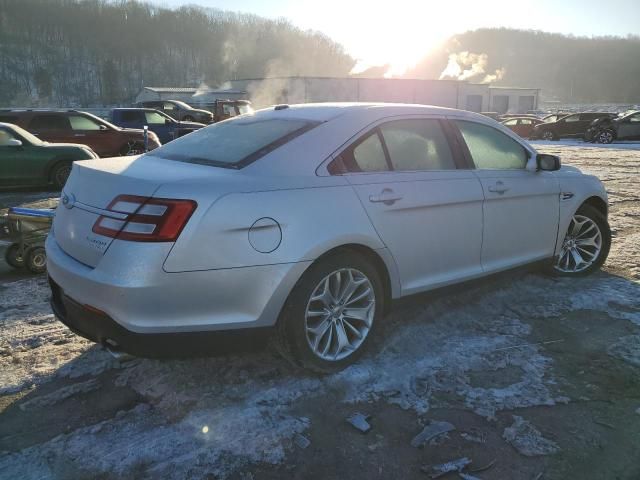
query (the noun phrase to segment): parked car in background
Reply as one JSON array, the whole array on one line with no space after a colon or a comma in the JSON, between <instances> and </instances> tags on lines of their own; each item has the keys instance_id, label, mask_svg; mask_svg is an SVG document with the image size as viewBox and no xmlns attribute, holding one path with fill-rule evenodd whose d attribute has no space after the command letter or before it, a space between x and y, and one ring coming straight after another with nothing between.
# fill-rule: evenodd
<instances>
[{"instance_id":1,"label":"parked car in background","mask_svg":"<svg viewBox=\"0 0 640 480\"><path fill-rule=\"evenodd\" d=\"M76 110L41 110L0 110L0 121L16 124L44 141L59 143L80 143L88 146L101 157L108 157L139 154L144 152L144 131L139 129L125 129L114 125L107 121L89 113ZM148 138L148 149L152 150L162 144L154 133L150 132Z\"/></svg>"},{"instance_id":2,"label":"parked car in background","mask_svg":"<svg viewBox=\"0 0 640 480\"><path fill-rule=\"evenodd\" d=\"M161 111L174 119L179 121L196 122L207 124L214 122L214 115L207 110L194 108L184 102L176 100L158 100L156 101L149 101L139 102L135 107L149 108Z\"/></svg>"},{"instance_id":3,"label":"parked car in background","mask_svg":"<svg viewBox=\"0 0 640 480\"><path fill-rule=\"evenodd\" d=\"M214 113L214 122L217 122L231 118L236 116L253 112L250 101L244 100L225 100L217 99L212 106L212 110Z\"/></svg>"},{"instance_id":4,"label":"parked car in background","mask_svg":"<svg viewBox=\"0 0 640 480\"><path fill-rule=\"evenodd\" d=\"M546 121L535 126L532 131L530 137L532 139L553 140L557 140L561 138L584 138L587 130L594 119L605 117L612 117L616 114L597 112L584 112L580 113L570 114L555 121L548 122Z\"/></svg>"},{"instance_id":5,"label":"parked car in background","mask_svg":"<svg viewBox=\"0 0 640 480\"><path fill-rule=\"evenodd\" d=\"M217 99L213 103L203 105L210 110L195 109L183 102L174 100L158 101L148 101L139 103L138 106L156 109L160 110L177 120L194 121L201 122L206 124L219 122L240 115L252 112L251 103L246 100Z\"/></svg>"},{"instance_id":6,"label":"parked car in background","mask_svg":"<svg viewBox=\"0 0 640 480\"><path fill-rule=\"evenodd\" d=\"M520 136L524 138L529 138L534 127L539 124L544 122L542 120L529 116L524 116L520 117L512 117L502 121L501 123L511 130L518 134Z\"/></svg>"},{"instance_id":7,"label":"parked car in background","mask_svg":"<svg viewBox=\"0 0 640 480\"><path fill-rule=\"evenodd\" d=\"M557 113L553 114L550 114L542 117L542 120L547 123L554 122L568 115L568 113Z\"/></svg>"},{"instance_id":8,"label":"parked car in background","mask_svg":"<svg viewBox=\"0 0 640 480\"><path fill-rule=\"evenodd\" d=\"M640 140L640 111L633 111L616 118L606 117L594 120L585 135L585 140L596 143L609 144L616 140Z\"/></svg>"},{"instance_id":9,"label":"parked car in background","mask_svg":"<svg viewBox=\"0 0 640 480\"><path fill-rule=\"evenodd\" d=\"M487 117L497 121L500 121L501 117L501 114L497 112L481 112L480 114Z\"/></svg>"},{"instance_id":10,"label":"parked car in background","mask_svg":"<svg viewBox=\"0 0 640 480\"><path fill-rule=\"evenodd\" d=\"M537 116L533 114L519 113L506 113L501 115L500 116L500 120L503 121L512 118L523 118L521 117L532 118L537 119L538 117Z\"/></svg>"},{"instance_id":11,"label":"parked car in background","mask_svg":"<svg viewBox=\"0 0 640 480\"><path fill-rule=\"evenodd\" d=\"M210 345L208 335L232 335L240 330L271 327L285 356L310 369L323 372L339 370L357 359L382 323L391 299L450 285L541 260L557 274L574 278L597 270L607 258L611 235L607 220L607 196L601 181L572 167L560 168L560 158L540 153L503 126L478 114L429 106L374 104L316 104L273 107L200 129L141 157L77 163L61 196L76 201L58 208L46 245L53 309L57 317L75 332L113 348L144 355L166 355L177 345Z\"/></svg>"},{"instance_id":12,"label":"parked car in background","mask_svg":"<svg viewBox=\"0 0 640 480\"><path fill-rule=\"evenodd\" d=\"M57 188L62 188L66 181L74 161L79 160L95 159L99 156L87 146L78 144L60 144L44 142L27 131L15 125L6 123L0 123L0 186L43 185L51 184Z\"/></svg>"},{"instance_id":13,"label":"parked car in background","mask_svg":"<svg viewBox=\"0 0 640 480\"><path fill-rule=\"evenodd\" d=\"M142 129L147 126L149 130L155 133L163 144L196 130L205 126L205 124L193 122L178 121L163 113L157 110L142 108L116 108L111 110L109 117L110 122L120 127Z\"/></svg>"}]
</instances>

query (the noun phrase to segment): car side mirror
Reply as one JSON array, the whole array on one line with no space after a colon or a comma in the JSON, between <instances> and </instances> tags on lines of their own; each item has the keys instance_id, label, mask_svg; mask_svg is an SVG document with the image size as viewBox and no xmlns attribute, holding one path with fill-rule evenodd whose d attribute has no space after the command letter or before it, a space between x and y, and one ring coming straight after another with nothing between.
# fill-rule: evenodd
<instances>
[{"instance_id":1,"label":"car side mirror","mask_svg":"<svg viewBox=\"0 0 640 480\"><path fill-rule=\"evenodd\" d=\"M23 144L21 140L17 139L9 139L6 145L8 146L15 147L21 147Z\"/></svg>"},{"instance_id":2,"label":"car side mirror","mask_svg":"<svg viewBox=\"0 0 640 480\"><path fill-rule=\"evenodd\" d=\"M105 125L100 124L99 126L99 130L102 131L107 131L108 129L109 128Z\"/></svg>"},{"instance_id":3,"label":"car side mirror","mask_svg":"<svg viewBox=\"0 0 640 480\"><path fill-rule=\"evenodd\" d=\"M561 167L561 161L559 157L554 155L546 154L537 154L536 159L536 163L538 171L558 171Z\"/></svg>"}]
</instances>

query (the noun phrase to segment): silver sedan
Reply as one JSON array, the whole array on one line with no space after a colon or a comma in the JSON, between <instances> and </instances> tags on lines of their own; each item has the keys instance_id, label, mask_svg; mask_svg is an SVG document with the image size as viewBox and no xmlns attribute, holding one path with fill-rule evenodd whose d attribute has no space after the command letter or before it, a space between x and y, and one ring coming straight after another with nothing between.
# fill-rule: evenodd
<instances>
[{"instance_id":1,"label":"silver sedan","mask_svg":"<svg viewBox=\"0 0 640 480\"><path fill-rule=\"evenodd\" d=\"M559 275L585 275L600 267L607 257L611 236L607 220L607 196L600 181L571 167L561 167L557 157L537 153L530 145L493 120L468 112L418 105L364 104L311 104L272 107L204 128L142 156L76 162L64 190L46 246L54 312L70 328L93 341L144 356L160 353L175 345L265 327L275 330L281 350L293 361L317 371L333 371L357 360L382 321L392 299L460 282L535 262L545 262Z\"/></svg>"}]
</instances>

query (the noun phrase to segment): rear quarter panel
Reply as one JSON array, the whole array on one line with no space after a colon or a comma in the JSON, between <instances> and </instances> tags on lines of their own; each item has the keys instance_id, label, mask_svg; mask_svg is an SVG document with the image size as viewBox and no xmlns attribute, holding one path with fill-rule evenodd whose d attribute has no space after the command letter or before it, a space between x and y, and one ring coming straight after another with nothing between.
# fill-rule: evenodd
<instances>
[{"instance_id":1,"label":"rear quarter panel","mask_svg":"<svg viewBox=\"0 0 640 480\"><path fill-rule=\"evenodd\" d=\"M178 240L164 264L165 271L172 272L206 270L301 262L315 259L332 248L351 243L361 244L375 250L385 248L351 186L343 178L336 178L340 184L325 187L290 189L245 193L231 193L222 197L194 222L190 222ZM249 231L256 221L264 218L273 219L279 226L281 240L276 249L269 253L262 253L253 248L249 240ZM278 235L277 226L271 234Z\"/></svg>"}]
</instances>

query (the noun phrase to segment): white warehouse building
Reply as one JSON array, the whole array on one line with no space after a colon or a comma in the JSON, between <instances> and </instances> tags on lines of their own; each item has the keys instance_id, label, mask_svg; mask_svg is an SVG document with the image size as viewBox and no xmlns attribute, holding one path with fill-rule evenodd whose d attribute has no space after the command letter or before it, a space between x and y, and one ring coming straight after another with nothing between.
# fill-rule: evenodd
<instances>
[{"instance_id":1,"label":"white warehouse building","mask_svg":"<svg viewBox=\"0 0 640 480\"><path fill-rule=\"evenodd\" d=\"M290 104L320 102L382 102L427 104L480 112L521 113L538 109L539 89L530 88L495 87L488 84L478 84L454 80L388 79L347 77L272 77L268 78L243 79L233 80L227 83L231 88L227 90L205 90L201 89L146 87L138 94L137 101L156 99L160 100L177 99L193 105L210 105L217 99L249 99L256 108L285 103Z\"/></svg>"}]
</instances>

